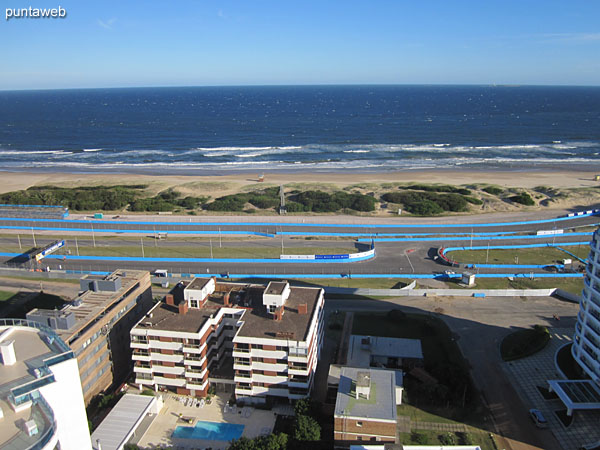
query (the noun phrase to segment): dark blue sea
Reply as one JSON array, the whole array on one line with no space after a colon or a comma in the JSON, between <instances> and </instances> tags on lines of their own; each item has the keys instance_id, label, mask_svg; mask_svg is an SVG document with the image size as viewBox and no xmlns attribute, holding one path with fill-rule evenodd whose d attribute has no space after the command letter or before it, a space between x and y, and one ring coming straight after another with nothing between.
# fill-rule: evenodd
<instances>
[{"instance_id":1,"label":"dark blue sea","mask_svg":"<svg viewBox=\"0 0 600 450\"><path fill-rule=\"evenodd\" d=\"M0 169L5 170L36 170L86 172L122 172L214 174L248 170L329 171L357 170L368 171L444 168L453 169L530 170L550 168L600 170L600 87L440 86L312 86L274 87L206 87L113 89L0 92Z\"/></svg>"}]
</instances>

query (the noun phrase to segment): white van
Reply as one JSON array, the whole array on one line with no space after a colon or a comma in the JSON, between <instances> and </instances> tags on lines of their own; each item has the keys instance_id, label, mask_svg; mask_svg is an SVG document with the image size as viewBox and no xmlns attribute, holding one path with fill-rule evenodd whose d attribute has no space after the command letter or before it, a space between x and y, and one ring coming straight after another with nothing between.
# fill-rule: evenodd
<instances>
[{"instance_id":1,"label":"white van","mask_svg":"<svg viewBox=\"0 0 600 450\"><path fill-rule=\"evenodd\" d=\"M168 271L166 270L158 269L160 270L155 270L153 274L156 277L168 277Z\"/></svg>"}]
</instances>

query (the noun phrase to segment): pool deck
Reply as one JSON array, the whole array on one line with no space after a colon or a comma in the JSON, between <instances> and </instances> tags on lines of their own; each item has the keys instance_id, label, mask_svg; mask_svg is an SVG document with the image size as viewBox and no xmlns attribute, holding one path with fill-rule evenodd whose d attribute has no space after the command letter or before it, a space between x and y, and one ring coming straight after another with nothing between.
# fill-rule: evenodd
<instances>
[{"instance_id":1,"label":"pool deck","mask_svg":"<svg viewBox=\"0 0 600 450\"><path fill-rule=\"evenodd\" d=\"M178 450L204 449L209 447L215 450L225 450L230 444L226 441L202 440L173 438L171 435L177 426L193 426L198 420L214 422L221 422L245 425L242 436L250 438L272 433L276 417L274 412L252 408L245 408L235 407L224 412L225 405L231 394L213 396L212 403L201 408L194 406L185 406L178 399L187 397L168 393L163 394L164 406L160 413L137 443L139 447L145 449L166 447ZM186 418L193 418L192 423L185 423L179 416Z\"/></svg>"}]
</instances>

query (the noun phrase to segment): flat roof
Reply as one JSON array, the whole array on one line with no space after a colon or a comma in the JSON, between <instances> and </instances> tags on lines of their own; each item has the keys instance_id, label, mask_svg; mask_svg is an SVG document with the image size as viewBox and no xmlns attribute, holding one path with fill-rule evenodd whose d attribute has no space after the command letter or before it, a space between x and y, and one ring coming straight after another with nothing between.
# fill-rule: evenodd
<instances>
[{"instance_id":1,"label":"flat roof","mask_svg":"<svg viewBox=\"0 0 600 450\"><path fill-rule=\"evenodd\" d=\"M178 304L184 301L184 290L194 281L183 281L176 284L170 292L173 296L175 306L169 305L163 301L157 304L139 323L135 328L148 328L167 331L194 333L199 332L206 320L217 313L220 308L224 306L223 297L225 293L223 290L210 295L206 304L201 308L188 308L187 314L179 314Z\"/></svg>"},{"instance_id":2,"label":"flat roof","mask_svg":"<svg viewBox=\"0 0 600 450\"><path fill-rule=\"evenodd\" d=\"M63 353L65 348L61 349L56 341L52 342L48 339L46 333L33 327L7 326L0 326L0 343L8 343L13 340L16 363L8 366L0 362L0 407L5 415L0 421L0 448L7 442L15 437L24 448L34 444L39 438L39 434L29 438L19 425L21 421L30 419L32 411L28 410L17 413L13 411L6 399L11 389L39 379L33 374L35 369L40 369L42 378L49 375L44 360ZM44 432L44 422L39 420L35 417L40 432ZM51 383L53 378L46 378Z\"/></svg>"},{"instance_id":3,"label":"flat roof","mask_svg":"<svg viewBox=\"0 0 600 450\"><path fill-rule=\"evenodd\" d=\"M92 434L92 441L95 449L99 439L102 450L119 450L124 446L134 433L136 429L158 399L154 396L149 396L133 394L125 394L96 429Z\"/></svg>"},{"instance_id":4,"label":"flat roof","mask_svg":"<svg viewBox=\"0 0 600 450\"><path fill-rule=\"evenodd\" d=\"M188 312L184 315L178 312L178 304L184 301L184 291L191 281L181 281L170 292L173 296L175 306L167 305L164 301L158 304L140 321L136 328L140 329L144 328L178 332L197 333L209 317L216 315L221 307L237 308L243 312L242 320L243 324L238 331L237 336L250 337L277 338L277 333L289 333L291 339L300 341L304 340L308 332L308 327L321 291L321 288L291 288L290 295L284 306L284 312L281 321L276 321L268 312L261 298L266 288L262 285L255 285L235 283L217 283L215 292L209 296L205 304L200 308L188 308ZM298 307L303 304L307 304L307 314L299 314ZM224 305L224 296L231 292L229 306Z\"/></svg>"},{"instance_id":5,"label":"flat roof","mask_svg":"<svg viewBox=\"0 0 600 450\"><path fill-rule=\"evenodd\" d=\"M600 389L592 380L548 380L551 391L555 392L568 409L573 410L579 409L584 410L600 409Z\"/></svg>"},{"instance_id":6,"label":"flat roof","mask_svg":"<svg viewBox=\"0 0 600 450\"><path fill-rule=\"evenodd\" d=\"M211 278L195 278L187 285L187 289L201 290L202 289L210 282Z\"/></svg>"},{"instance_id":7,"label":"flat roof","mask_svg":"<svg viewBox=\"0 0 600 450\"><path fill-rule=\"evenodd\" d=\"M369 367L371 356L423 359L422 345L420 339L393 338L387 337L356 335L351 335L348 348L347 361L348 366ZM368 339L368 345L365 343Z\"/></svg>"},{"instance_id":8,"label":"flat roof","mask_svg":"<svg viewBox=\"0 0 600 450\"><path fill-rule=\"evenodd\" d=\"M335 416L346 416L363 418L367 419L396 420L397 417L395 388L396 386L396 379L394 371L374 368L369 369L370 373L371 383L370 394L369 399L362 398L356 399L355 394L356 380L357 382L359 372L364 372L365 368L342 367L336 400L335 411Z\"/></svg>"},{"instance_id":9,"label":"flat roof","mask_svg":"<svg viewBox=\"0 0 600 450\"><path fill-rule=\"evenodd\" d=\"M277 321L273 319L272 315L268 313L266 308L262 303L262 298L256 299L252 305L252 309L247 311L241 319L244 323L238 332L237 336L244 337L271 338L277 338L277 333L291 333L289 340L304 341L308 333L310 321L314 313L317 302L320 296L321 288L315 288L291 287L289 296L287 300L284 304L284 310L281 321ZM299 314L298 307L303 304L307 304L307 314Z\"/></svg>"},{"instance_id":10,"label":"flat roof","mask_svg":"<svg viewBox=\"0 0 600 450\"><path fill-rule=\"evenodd\" d=\"M266 294L273 295L281 295L288 284L287 282L278 282L272 281L270 282L269 282L265 291Z\"/></svg>"},{"instance_id":11,"label":"flat roof","mask_svg":"<svg viewBox=\"0 0 600 450\"><path fill-rule=\"evenodd\" d=\"M67 342L89 323L97 317L135 285L148 272L139 270L128 270L118 270L112 273L107 277L102 277L102 279L108 279L117 276L121 278L121 289L115 292L109 291L99 291L97 292L89 290L81 294L78 298L81 302L80 306L75 306L71 304L66 305L63 309L66 312L74 312L76 321L74 326L67 330L55 330L58 335L66 342Z\"/></svg>"}]
</instances>

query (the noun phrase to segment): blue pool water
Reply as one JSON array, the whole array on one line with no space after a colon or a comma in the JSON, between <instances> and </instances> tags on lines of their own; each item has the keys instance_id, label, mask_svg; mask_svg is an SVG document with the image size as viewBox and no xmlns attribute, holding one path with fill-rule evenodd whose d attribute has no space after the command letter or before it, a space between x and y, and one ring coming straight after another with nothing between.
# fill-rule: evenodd
<instances>
[{"instance_id":1,"label":"blue pool water","mask_svg":"<svg viewBox=\"0 0 600 450\"><path fill-rule=\"evenodd\" d=\"M210 422L202 421L198 421L194 427L184 426L177 426L171 436L175 438L212 440L229 441L240 438L244 429L244 425L236 424Z\"/></svg>"}]
</instances>

